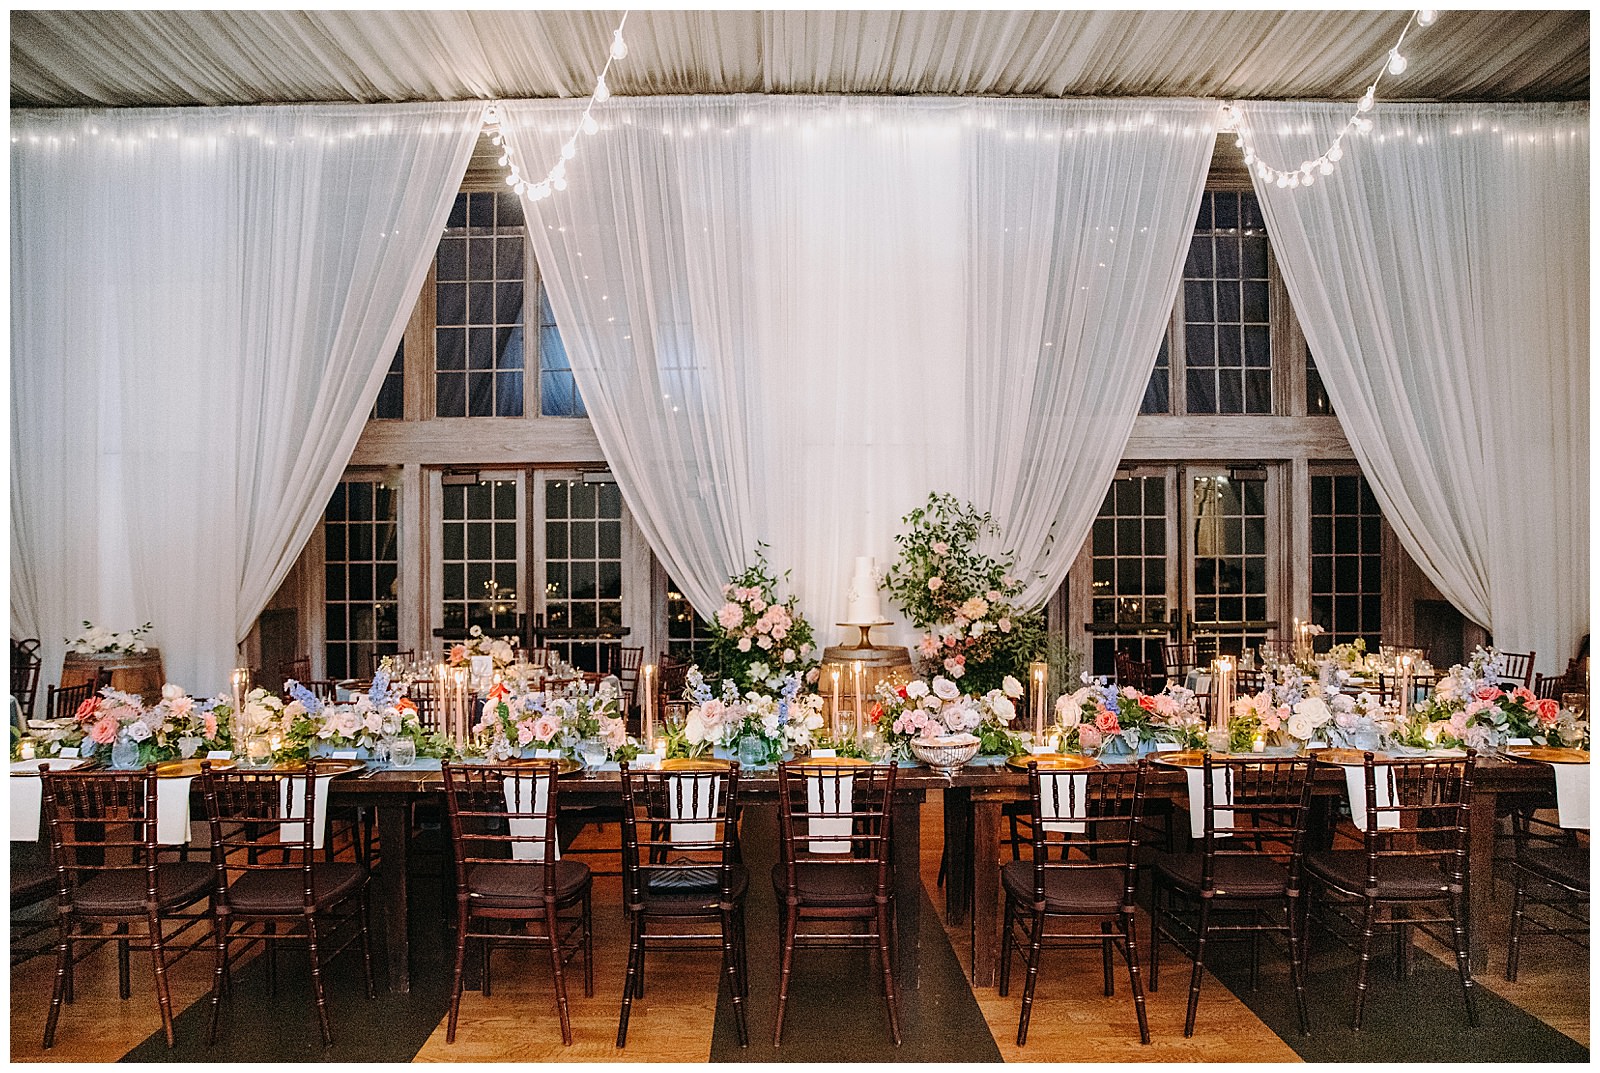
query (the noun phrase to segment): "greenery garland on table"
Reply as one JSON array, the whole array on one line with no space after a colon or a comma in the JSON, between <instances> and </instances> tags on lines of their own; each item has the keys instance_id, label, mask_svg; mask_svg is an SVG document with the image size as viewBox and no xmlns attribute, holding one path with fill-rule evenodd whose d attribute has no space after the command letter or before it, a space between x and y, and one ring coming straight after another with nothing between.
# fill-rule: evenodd
<instances>
[{"instance_id":1,"label":"greenery garland on table","mask_svg":"<svg viewBox=\"0 0 1600 1073\"><path fill-rule=\"evenodd\" d=\"M1042 612L1020 607L1016 601L1024 586L1009 555L999 560L977 550L980 538L1000 531L992 517L946 493L930 493L927 503L902 517L905 530L894 537L901 553L884 578L884 588L924 634L917 648L925 675L943 674L958 682L967 694L982 695L1001 687L1008 674L1026 681L1028 664L1045 649Z\"/></svg>"}]
</instances>

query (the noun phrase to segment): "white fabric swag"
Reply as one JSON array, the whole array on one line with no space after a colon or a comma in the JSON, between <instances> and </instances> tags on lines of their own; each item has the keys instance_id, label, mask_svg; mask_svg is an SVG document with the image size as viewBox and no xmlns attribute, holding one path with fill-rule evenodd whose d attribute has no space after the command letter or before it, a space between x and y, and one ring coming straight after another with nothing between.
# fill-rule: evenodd
<instances>
[{"instance_id":1,"label":"white fabric swag","mask_svg":"<svg viewBox=\"0 0 1600 1073\"><path fill-rule=\"evenodd\" d=\"M1406 549L1446 597L1509 651L1535 651L1544 670L1558 673L1589 629L1589 107L1577 105L1378 105L1373 133L1346 137L1338 171L1306 190L1256 182L1274 250L1321 377L1374 494ZM1250 135L1263 158L1291 167L1324 149L1348 118L1348 105L1276 103L1242 105Z\"/></svg>"},{"instance_id":2,"label":"white fabric swag","mask_svg":"<svg viewBox=\"0 0 1600 1073\"><path fill-rule=\"evenodd\" d=\"M993 512L1030 585L1025 598L1039 604L1059 583L1088 531L1128 436L1173 302L1214 139L1216 104L1197 100L1052 102L939 99L685 97L609 101L567 170L568 188L531 207L529 230L580 391L624 497L658 558L704 614L721 605L720 584L765 540L776 571L791 570L802 609L827 641L842 612L852 558L872 554L882 570L894 559L900 517L937 489ZM500 106L512 157L524 174L543 175L575 129L582 102L510 102Z\"/></svg>"},{"instance_id":3,"label":"white fabric swag","mask_svg":"<svg viewBox=\"0 0 1600 1073\"><path fill-rule=\"evenodd\" d=\"M12 113L11 607L13 636L39 636L47 676L84 619L118 630L151 620L169 678L200 696L223 686L241 640L299 555L348 459L396 348L480 129L482 105L469 103L371 107L322 106Z\"/></svg>"}]
</instances>

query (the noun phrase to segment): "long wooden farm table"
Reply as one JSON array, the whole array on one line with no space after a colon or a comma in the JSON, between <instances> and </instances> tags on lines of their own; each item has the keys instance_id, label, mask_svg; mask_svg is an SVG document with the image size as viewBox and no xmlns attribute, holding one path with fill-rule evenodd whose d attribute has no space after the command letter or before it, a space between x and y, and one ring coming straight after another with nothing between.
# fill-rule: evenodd
<instances>
[{"instance_id":1,"label":"long wooden farm table","mask_svg":"<svg viewBox=\"0 0 1600 1073\"><path fill-rule=\"evenodd\" d=\"M978 986L994 986L996 981L1003 905L1000 878L1004 803L1027 798L1027 774L1003 767L968 767L944 782L944 809L946 856L945 912L948 923L958 924L971 919L972 982ZM1469 823L1469 929L1471 962L1475 972L1487 967L1488 939L1484 922L1489 921L1493 892L1492 873L1497 799L1503 794L1553 790L1554 780L1549 766L1532 762L1480 759L1475 769L1473 800ZM1181 812L1189 807L1186 779L1181 769L1155 764L1147 787L1150 797L1173 800ZM1334 799L1348 793L1342 769L1319 764L1315 776L1313 823L1326 816ZM1186 832L1187 824L1181 817L1177 824Z\"/></svg>"}]
</instances>

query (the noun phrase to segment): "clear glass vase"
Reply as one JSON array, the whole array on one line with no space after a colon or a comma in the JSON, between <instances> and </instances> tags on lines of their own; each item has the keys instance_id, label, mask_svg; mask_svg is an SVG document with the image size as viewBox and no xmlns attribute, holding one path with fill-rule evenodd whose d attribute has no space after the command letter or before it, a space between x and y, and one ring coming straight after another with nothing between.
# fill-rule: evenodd
<instances>
[{"instance_id":1,"label":"clear glass vase","mask_svg":"<svg viewBox=\"0 0 1600 1073\"><path fill-rule=\"evenodd\" d=\"M116 769L131 769L139 766L139 748L138 743L122 737L118 737L111 746L110 760L111 766Z\"/></svg>"}]
</instances>

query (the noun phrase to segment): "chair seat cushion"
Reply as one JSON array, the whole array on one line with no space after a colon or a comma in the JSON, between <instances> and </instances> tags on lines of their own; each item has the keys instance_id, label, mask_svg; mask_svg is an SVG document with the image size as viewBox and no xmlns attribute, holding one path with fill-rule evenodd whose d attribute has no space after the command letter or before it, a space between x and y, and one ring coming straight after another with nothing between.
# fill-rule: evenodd
<instances>
[{"instance_id":1,"label":"chair seat cushion","mask_svg":"<svg viewBox=\"0 0 1600 1073\"><path fill-rule=\"evenodd\" d=\"M839 908L857 907L868 908L874 904L878 872L877 863L842 859L839 863L802 861L796 862L796 892L802 905ZM786 898L787 875L784 863L780 860L771 872L773 889L780 899Z\"/></svg>"},{"instance_id":2,"label":"chair seat cushion","mask_svg":"<svg viewBox=\"0 0 1600 1073\"><path fill-rule=\"evenodd\" d=\"M1450 877L1442 871L1437 858L1415 858L1389 857L1378 859L1375 877L1377 894L1384 899L1421 899L1442 897L1452 889ZM1367 888L1368 856L1364 850L1315 851L1306 855L1306 871L1323 883L1350 894L1361 894Z\"/></svg>"},{"instance_id":3,"label":"chair seat cushion","mask_svg":"<svg viewBox=\"0 0 1600 1073\"><path fill-rule=\"evenodd\" d=\"M78 911L93 915L137 915L145 910L148 880L146 872L130 870L97 874L77 888L73 896L73 905ZM212 890L215 882L213 866L206 862L176 862L159 865L157 881L157 901L161 908L179 907L192 903Z\"/></svg>"},{"instance_id":4,"label":"chair seat cushion","mask_svg":"<svg viewBox=\"0 0 1600 1073\"><path fill-rule=\"evenodd\" d=\"M717 912L721 901L719 869L713 866L700 866L666 871L656 870L648 874L643 895L643 910L654 915L700 915ZM743 901L748 891L748 874L743 865L735 863L730 868L730 897L734 903Z\"/></svg>"},{"instance_id":5,"label":"chair seat cushion","mask_svg":"<svg viewBox=\"0 0 1600 1073\"><path fill-rule=\"evenodd\" d=\"M533 909L544 906L544 862L531 860L475 863L466 872L466 888L471 903L488 908ZM554 862L554 889L558 905L565 905L588 890L592 882L591 869L584 862L564 859Z\"/></svg>"},{"instance_id":6,"label":"chair seat cushion","mask_svg":"<svg viewBox=\"0 0 1600 1073\"><path fill-rule=\"evenodd\" d=\"M1212 888L1215 895L1239 898L1266 898L1284 896L1287 890L1288 876L1286 865L1270 858L1254 856L1217 856L1213 861ZM1203 854L1198 852L1184 853L1159 852L1152 855L1150 863L1159 881L1183 890L1197 893L1201 890Z\"/></svg>"},{"instance_id":7,"label":"chair seat cushion","mask_svg":"<svg viewBox=\"0 0 1600 1073\"><path fill-rule=\"evenodd\" d=\"M1050 868L1045 871L1045 909L1049 913L1115 915L1120 911L1124 900L1126 872L1120 869L1072 869ZM1002 868L1002 883L1009 896L1026 906L1032 906L1034 897L1034 867L1031 861L1011 861Z\"/></svg>"},{"instance_id":8,"label":"chair seat cushion","mask_svg":"<svg viewBox=\"0 0 1600 1073\"><path fill-rule=\"evenodd\" d=\"M296 914L304 908L304 873L297 869L245 871L228 886L227 902L232 909L242 914ZM315 909L326 909L342 901L360 888L367 876L359 865L346 862L323 862L313 865L312 887Z\"/></svg>"},{"instance_id":9,"label":"chair seat cushion","mask_svg":"<svg viewBox=\"0 0 1600 1073\"><path fill-rule=\"evenodd\" d=\"M1539 876L1587 892L1590 887L1590 855L1587 847L1540 847L1518 848L1516 864Z\"/></svg>"}]
</instances>

